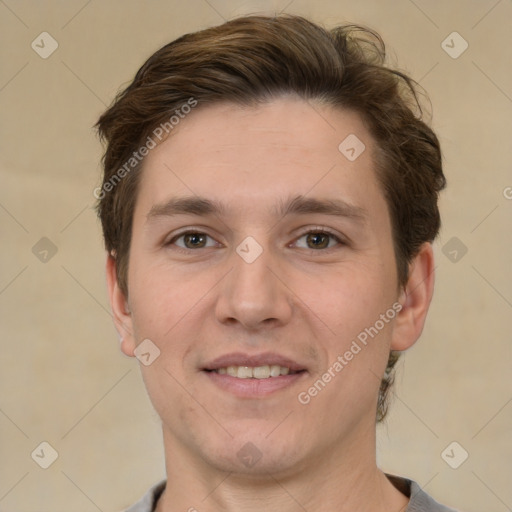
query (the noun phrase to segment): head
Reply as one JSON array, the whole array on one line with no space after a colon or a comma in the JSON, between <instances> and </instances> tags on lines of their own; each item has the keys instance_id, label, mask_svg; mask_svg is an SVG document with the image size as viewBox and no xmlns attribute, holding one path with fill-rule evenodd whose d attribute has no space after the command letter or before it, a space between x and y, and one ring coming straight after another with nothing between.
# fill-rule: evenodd
<instances>
[{"instance_id":1,"label":"head","mask_svg":"<svg viewBox=\"0 0 512 512\"><path fill-rule=\"evenodd\" d=\"M409 347L420 335L432 291L432 243L439 229L438 192L445 186L438 138L423 120L415 83L403 73L386 67L384 44L375 32L349 24L329 31L301 17L285 15L274 17L253 16L235 19L220 26L180 37L152 55L97 123L106 145L103 184L98 191L98 208L108 255L107 270L113 308L126 353L133 354L136 346L149 337L163 354L143 371L150 395L165 424L168 406L183 404L183 396L167 406L157 396L165 377L179 395L179 384L205 398L209 384L201 380L215 357L227 352L255 353L279 350L281 338L284 355L300 360L306 389L331 367L331 381L307 406L316 415L327 415L326 404L333 401L339 384L346 394L343 408L376 405L370 413L380 422L386 414L388 394L399 352ZM279 406L278 393L260 403L247 401L241 416L229 417L233 396L212 405L226 415L225 430L233 434L240 424L251 440L263 427L257 416L270 428L269 413ZM321 256L300 253L304 245L288 245L295 240L313 240L298 229L308 214L318 228L314 240L328 240L323 231L331 232L344 248ZM318 204L306 204L309 197L341 201L343 213L334 223ZM351 350L357 355L342 370L333 370L334 356ZM184 225L197 226L181 239L208 244L177 245L178 229ZM247 250L258 256L249 264L237 249L249 236ZM367 344L358 351L349 348L367 328ZM201 411L181 411L181 421L197 421ZM364 368L370 383L364 391L356 375ZM197 200L179 202L180 215L168 199L186 196ZM369 417L362 407L344 427ZM304 426L298 426L288 437L299 444ZM186 445L185 434L169 419L169 426ZM201 444L199 426L191 435ZM203 320L206 332L196 323Z\"/></svg>"}]
</instances>

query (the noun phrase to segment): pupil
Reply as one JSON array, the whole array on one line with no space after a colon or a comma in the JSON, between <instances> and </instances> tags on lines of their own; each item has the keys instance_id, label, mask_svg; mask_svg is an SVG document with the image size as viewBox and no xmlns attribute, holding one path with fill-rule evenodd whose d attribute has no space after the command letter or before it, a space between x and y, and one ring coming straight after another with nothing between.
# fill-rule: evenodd
<instances>
[{"instance_id":1,"label":"pupil","mask_svg":"<svg viewBox=\"0 0 512 512\"><path fill-rule=\"evenodd\" d=\"M202 235L195 233L191 234L186 235L186 243L192 242L193 247L197 247L199 244L196 243L197 241L203 239L204 242L204 238Z\"/></svg>"},{"instance_id":2,"label":"pupil","mask_svg":"<svg viewBox=\"0 0 512 512\"><path fill-rule=\"evenodd\" d=\"M309 238L309 241L314 240L313 244L316 248L321 247L323 248L327 245L324 243L317 244L318 239L323 237L324 241L327 240L327 235L323 233L318 233L316 234L310 234L308 238ZM328 241L327 244L328 246Z\"/></svg>"}]
</instances>

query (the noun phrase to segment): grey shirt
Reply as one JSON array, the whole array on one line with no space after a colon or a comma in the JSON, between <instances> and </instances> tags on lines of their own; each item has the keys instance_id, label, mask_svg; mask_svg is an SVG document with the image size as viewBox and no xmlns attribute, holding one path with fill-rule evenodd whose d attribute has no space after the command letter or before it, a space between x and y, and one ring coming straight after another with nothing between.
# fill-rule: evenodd
<instances>
[{"instance_id":1,"label":"grey shirt","mask_svg":"<svg viewBox=\"0 0 512 512\"><path fill-rule=\"evenodd\" d=\"M404 478L386 474L387 477L396 488L410 499L406 512L457 512L456 510L440 504L422 490L418 484L414 481ZM166 481L164 480L152 487L145 495L142 499L124 512L154 512L156 504L166 485Z\"/></svg>"}]
</instances>

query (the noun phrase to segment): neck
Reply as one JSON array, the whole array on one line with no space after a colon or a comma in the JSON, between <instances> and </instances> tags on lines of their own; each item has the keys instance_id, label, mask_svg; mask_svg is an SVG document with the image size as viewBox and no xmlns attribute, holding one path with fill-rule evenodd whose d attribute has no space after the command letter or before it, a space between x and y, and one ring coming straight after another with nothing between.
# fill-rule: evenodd
<instances>
[{"instance_id":1,"label":"neck","mask_svg":"<svg viewBox=\"0 0 512 512\"><path fill-rule=\"evenodd\" d=\"M164 438L167 472L167 486L158 503L157 512L199 511L204 512L233 512L243 510L247 512L274 511L284 512L336 510L340 512L382 512L389 510L404 512L409 500L393 486L382 472L377 468L375 458L375 434L373 430L373 445L368 442L368 431L359 435L371 449L362 450L357 439L340 443L340 449L329 453L320 453L285 472L274 473L265 471L258 474L244 474L222 471L205 462L203 458L195 457L168 432L164 428Z\"/></svg>"}]
</instances>

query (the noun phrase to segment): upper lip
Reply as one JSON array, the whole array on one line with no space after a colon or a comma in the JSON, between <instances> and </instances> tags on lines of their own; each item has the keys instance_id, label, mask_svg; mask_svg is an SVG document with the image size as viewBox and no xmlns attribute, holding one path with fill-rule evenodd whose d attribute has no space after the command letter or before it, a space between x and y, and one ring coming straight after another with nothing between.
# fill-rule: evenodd
<instances>
[{"instance_id":1,"label":"upper lip","mask_svg":"<svg viewBox=\"0 0 512 512\"><path fill-rule=\"evenodd\" d=\"M245 353L238 352L223 355L206 364L203 369L206 370L216 370L220 368L225 368L231 366L236 366L259 367L267 365L271 366L276 365L289 368L292 371L298 371L305 370L306 367L291 359L275 353L264 353L252 355L245 354Z\"/></svg>"}]
</instances>

